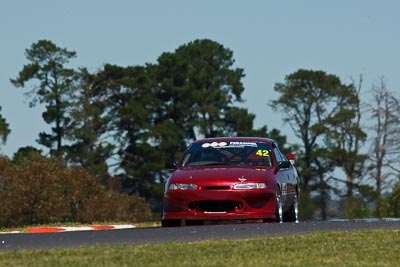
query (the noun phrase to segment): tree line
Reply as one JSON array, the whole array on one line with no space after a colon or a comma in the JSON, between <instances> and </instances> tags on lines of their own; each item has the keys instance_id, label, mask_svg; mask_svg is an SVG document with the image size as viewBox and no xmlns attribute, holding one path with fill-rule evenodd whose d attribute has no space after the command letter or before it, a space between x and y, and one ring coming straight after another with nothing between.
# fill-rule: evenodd
<instances>
[{"instance_id":1,"label":"tree line","mask_svg":"<svg viewBox=\"0 0 400 267\"><path fill-rule=\"evenodd\" d=\"M370 106L363 106L360 97L362 79L344 85L336 75L318 71L301 69L285 77L284 82L276 83L274 89L280 96L276 99L271 99L269 105L282 114L300 142L290 146L280 130L273 128L269 130L266 125L256 129L253 123L256 116L238 104L242 103L244 69L234 67L233 51L210 39L201 39L182 45L173 52L162 52L156 63L125 67L107 64L93 72L83 67L75 69L68 68L70 61L77 57L76 52L60 47L48 40L40 40L24 51L28 62L11 82L16 87L28 90L29 106L46 105L42 116L44 121L51 126L51 131L39 133L38 143L46 148L50 159L61 159L69 166L80 166L89 172L100 185L108 186L110 179L118 181L119 191L140 195L145 198L154 210L159 209L165 181L169 174L163 168L164 162L176 160L190 142L202 137L231 136L252 136L269 137L279 141L284 150L296 152L298 156L297 165L302 178L302 195L303 217L308 218L319 208L321 218L326 219L330 214L328 202L333 194L339 196L347 216L369 216L368 204L376 204L374 211L378 217L394 211L397 201L383 200L384 186L399 177L399 99L387 89L384 80L373 89ZM10 132L9 125L0 114L0 136L5 143ZM33 147L20 148L14 157L32 152L44 153ZM339 167L344 174L344 179L335 176L335 172ZM369 119L369 129L362 124L362 119ZM363 153L366 143L371 143L371 149ZM399 187L394 187L392 195Z\"/></svg>"}]
</instances>

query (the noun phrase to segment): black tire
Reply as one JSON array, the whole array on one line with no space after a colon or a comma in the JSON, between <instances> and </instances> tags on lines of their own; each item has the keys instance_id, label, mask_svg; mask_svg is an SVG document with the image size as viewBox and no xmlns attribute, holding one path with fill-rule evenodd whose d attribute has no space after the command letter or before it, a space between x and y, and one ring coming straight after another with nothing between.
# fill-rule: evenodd
<instances>
[{"instance_id":1,"label":"black tire","mask_svg":"<svg viewBox=\"0 0 400 267\"><path fill-rule=\"evenodd\" d=\"M283 206L281 194L280 188L277 186L275 197L276 204L275 208L276 222L281 223L283 222L283 210L282 212Z\"/></svg>"},{"instance_id":2,"label":"black tire","mask_svg":"<svg viewBox=\"0 0 400 267\"><path fill-rule=\"evenodd\" d=\"M297 193L292 204L288 210L283 214L283 221L286 222L298 222L298 201Z\"/></svg>"},{"instance_id":3,"label":"black tire","mask_svg":"<svg viewBox=\"0 0 400 267\"><path fill-rule=\"evenodd\" d=\"M295 213L294 202L291 207L285 212L283 214L283 221L286 222L293 222L297 219L295 217Z\"/></svg>"},{"instance_id":4,"label":"black tire","mask_svg":"<svg viewBox=\"0 0 400 267\"><path fill-rule=\"evenodd\" d=\"M164 227L177 227L181 226L181 220L162 220L161 222L161 226Z\"/></svg>"}]
</instances>

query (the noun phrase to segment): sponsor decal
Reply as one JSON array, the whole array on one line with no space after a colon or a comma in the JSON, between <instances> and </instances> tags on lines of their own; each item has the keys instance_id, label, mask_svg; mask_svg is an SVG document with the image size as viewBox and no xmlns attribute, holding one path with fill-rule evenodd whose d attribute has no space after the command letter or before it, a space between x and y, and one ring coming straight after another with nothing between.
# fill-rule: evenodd
<instances>
[{"instance_id":1,"label":"sponsor decal","mask_svg":"<svg viewBox=\"0 0 400 267\"><path fill-rule=\"evenodd\" d=\"M214 148L231 147L235 148L252 147L257 147L257 143L253 142L239 142L236 141L232 142L228 142L230 143L225 142L221 142L203 143L202 146L204 148Z\"/></svg>"},{"instance_id":2,"label":"sponsor decal","mask_svg":"<svg viewBox=\"0 0 400 267\"><path fill-rule=\"evenodd\" d=\"M231 147L243 147L247 146L252 147L257 147L257 143L253 142L230 142L229 145Z\"/></svg>"},{"instance_id":3,"label":"sponsor decal","mask_svg":"<svg viewBox=\"0 0 400 267\"><path fill-rule=\"evenodd\" d=\"M211 147L215 148L220 147L226 147L228 144L225 142L213 142L211 143L203 143L202 146L203 148L207 148Z\"/></svg>"}]
</instances>

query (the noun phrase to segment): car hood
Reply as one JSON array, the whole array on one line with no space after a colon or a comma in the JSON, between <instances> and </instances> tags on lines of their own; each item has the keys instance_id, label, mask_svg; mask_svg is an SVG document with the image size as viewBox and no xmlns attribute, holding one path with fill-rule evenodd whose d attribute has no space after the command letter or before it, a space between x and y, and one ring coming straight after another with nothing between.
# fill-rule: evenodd
<instances>
[{"instance_id":1,"label":"car hood","mask_svg":"<svg viewBox=\"0 0 400 267\"><path fill-rule=\"evenodd\" d=\"M193 183L201 185L202 184L231 184L241 182L260 182L264 181L269 177L273 175L273 168L269 167L239 167L241 166L233 167L223 167L219 166L217 167L211 166L213 167L207 166L208 167L201 166L203 167L186 167L177 169L172 175L171 182L176 183Z\"/></svg>"}]
</instances>

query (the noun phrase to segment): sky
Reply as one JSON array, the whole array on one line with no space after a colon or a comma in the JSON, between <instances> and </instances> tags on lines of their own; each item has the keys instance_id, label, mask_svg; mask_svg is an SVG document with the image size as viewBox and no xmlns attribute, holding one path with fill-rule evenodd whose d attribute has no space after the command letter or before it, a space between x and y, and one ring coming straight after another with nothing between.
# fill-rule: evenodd
<instances>
[{"instance_id":1,"label":"sky","mask_svg":"<svg viewBox=\"0 0 400 267\"><path fill-rule=\"evenodd\" d=\"M277 128L287 135L289 143L298 143L290 127L282 123L282 115L273 111L268 103L279 96L274 92L274 83L283 82L286 76L300 69L321 70L338 76L345 84L363 74L363 97L368 101L368 92L374 83L384 76L389 89L396 92L400 87L400 0L338 0L332 1L310 0L251 0L247 1L231 0L142 0L115 0L111 1L99 0L35 0L0 0L0 113L9 124L12 131L5 144L0 144L0 153L10 157L21 147L32 146L43 149L36 141L40 131L49 132L49 127L42 119L43 105L30 108L25 94L30 88L15 88L10 82L28 62L24 54L26 49L39 40L46 39L63 48L77 52L77 57L71 61L70 67L86 67L93 72L108 63L123 66L143 65L147 63L154 63L163 52L172 52L180 46L198 39L210 39L233 51L234 67L243 68L246 76L242 80L245 90L242 96L246 101L241 105L256 115L255 128L267 125L268 129Z\"/></svg>"}]
</instances>

